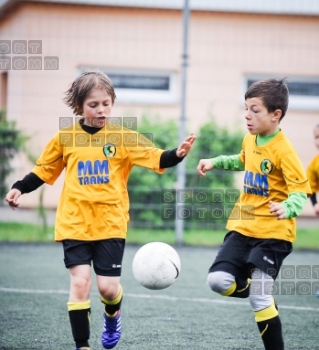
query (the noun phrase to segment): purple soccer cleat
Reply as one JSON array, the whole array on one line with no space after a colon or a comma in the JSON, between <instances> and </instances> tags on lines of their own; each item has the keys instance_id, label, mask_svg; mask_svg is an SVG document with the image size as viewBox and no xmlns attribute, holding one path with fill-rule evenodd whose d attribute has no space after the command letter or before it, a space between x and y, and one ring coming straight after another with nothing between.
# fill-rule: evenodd
<instances>
[{"instance_id":1,"label":"purple soccer cleat","mask_svg":"<svg viewBox=\"0 0 319 350\"><path fill-rule=\"evenodd\" d=\"M108 317L104 312L104 325L102 333L101 340L102 344L105 349L111 349L115 347L120 339L121 335L121 314L119 310L117 314L115 317Z\"/></svg>"}]
</instances>

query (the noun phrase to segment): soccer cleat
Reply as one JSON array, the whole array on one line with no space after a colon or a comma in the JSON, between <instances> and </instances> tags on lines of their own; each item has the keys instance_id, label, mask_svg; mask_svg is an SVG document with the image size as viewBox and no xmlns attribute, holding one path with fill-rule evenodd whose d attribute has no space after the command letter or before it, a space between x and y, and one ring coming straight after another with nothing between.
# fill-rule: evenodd
<instances>
[{"instance_id":1,"label":"soccer cleat","mask_svg":"<svg viewBox=\"0 0 319 350\"><path fill-rule=\"evenodd\" d=\"M91 350L90 347L82 347L81 348L77 348L74 350Z\"/></svg>"},{"instance_id":2,"label":"soccer cleat","mask_svg":"<svg viewBox=\"0 0 319 350\"><path fill-rule=\"evenodd\" d=\"M121 335L121 315L119 310L117 314L115 317L108 317L104 312L104 325L102 333L101 340L102 344L105 349L111 349L115 347L120 339Z\"/></svg>"}]
</instances>

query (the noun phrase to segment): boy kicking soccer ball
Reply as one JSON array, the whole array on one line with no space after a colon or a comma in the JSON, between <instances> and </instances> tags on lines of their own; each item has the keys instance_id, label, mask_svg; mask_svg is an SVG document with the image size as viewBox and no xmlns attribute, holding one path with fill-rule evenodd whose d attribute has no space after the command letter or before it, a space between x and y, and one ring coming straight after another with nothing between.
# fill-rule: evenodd
<instances>
[{"instance_id":1,"label":"boy kicking soccer ball","mask_svg":"<svg viewBox=\"0 0 319 350\"><path fill-rule=\"evenodd\" d=\"M35 190L44 183L53 185L61 173L65 168L65 180L56 215L55 240L63 243L65 267L69 269L71 282L68 306L69 317L76 350L89 349L90 325L90 302L89 298L92 284L91 263L95 272L101 301L104 305L104 325L101 341L104 348L111 349L117 345L121 335L121 305L123 294L120 280L127 228L129 203L127 188L128 178L133 166L140 166L162 174L166 168L177 165L189 153L196 138L192 133L175 149L166 151L159 149L135 132L108 123L116 96L112 83L106 75L100 72L86 72L77 78L66 93L65 101L75 114L82 117L71 129L58 132L45 148L32 171L20 181L16 182L6 196L6 200L14 210L18 205L18 199L21 195ZM125 143L126 138L129 142Z\"/></svg>"},{"instance_id":2,"label":"boy kicking soccer ball","mask_svg":"<svg viewBox=\"0 0 319 350\"><path fill-rule=\"evenodd\" d=\"M243 191L227 223L228 232L209 271L207 282L212 290L224 296L242 298L248 297L251 305L264 346L266 350L284 350L284 345L281 323L277 307L271 294L273 285L283 261L292 252L292 245L296 236L296 226L295 217L300 214L307 201L307 196L312 193L303 167L292 145L279 127L279 123L285 115L288 105L288 89L283 79L270 79L252 84L247 91L245 95L246 112L245 117L249 133L244 138L240 154L200 160L197 169L200 176L205 176L206 172L214 168L241 171L245 171Z\"/></svg>"}]
</instances>

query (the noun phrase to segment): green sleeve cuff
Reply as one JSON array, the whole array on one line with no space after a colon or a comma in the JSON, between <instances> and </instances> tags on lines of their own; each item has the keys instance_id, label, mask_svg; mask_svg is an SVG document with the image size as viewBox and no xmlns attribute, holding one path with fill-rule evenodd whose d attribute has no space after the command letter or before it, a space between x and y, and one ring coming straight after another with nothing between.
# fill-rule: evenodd
<instances>
[{"instance_id":1,"label":"green sleeve cuff","mask_svg":"<svg viewBox=\"0 0 319 350\"><path fill-rule=\"evenodd\" d=\"M295 217L297 217L301 212L305 206L307 202L307 195L306 193L298 192L293 192L288 195L288 199L282 202L282 205L285 211L285 218L288 219Z\"/></svg>"},{"instance_id":2,"label":"green sleeve cuff","mask_svg":"<svg viewBox=\"0 0 319 350\"><path fill-rule=\"evenodd\" d=\"M232 155L228 156L222 155L217 157L210 159L214 167L214 168L235 171L240 171L244 170L244 165L241 161L239 157L239 155Z\"/></svg>"}]
</instances>

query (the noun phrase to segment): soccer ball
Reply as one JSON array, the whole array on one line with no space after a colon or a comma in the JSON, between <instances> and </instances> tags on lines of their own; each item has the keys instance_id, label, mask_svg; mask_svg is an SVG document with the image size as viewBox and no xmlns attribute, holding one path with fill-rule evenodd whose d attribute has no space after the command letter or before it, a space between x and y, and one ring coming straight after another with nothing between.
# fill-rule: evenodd
<instances>
[{"instance_id":1,"label":"soccer ball","mask_svg":"<svg viewBox=\"0 0 319 350\"><path fill-rule=\"evenodd\" d=\"M173 284L180 274L181 264L178 253L168 244L160 242L151 242L141 247L135 254L132 265L133 274L136 280L143 286L148 289L155 290L159 290L164 289Z\"/></svg>"}]
</instances>

